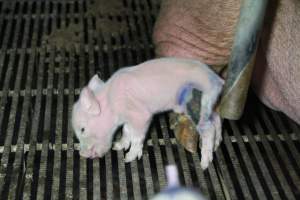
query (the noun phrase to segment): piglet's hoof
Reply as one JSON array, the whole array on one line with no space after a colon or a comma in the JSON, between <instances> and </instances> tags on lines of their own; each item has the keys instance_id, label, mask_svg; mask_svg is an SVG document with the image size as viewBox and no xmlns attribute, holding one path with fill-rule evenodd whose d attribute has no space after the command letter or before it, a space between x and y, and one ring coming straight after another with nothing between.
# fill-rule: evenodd
<instances>
[{"instance_id":1,"label":"piglet's hoof","mask_svg":"<svg viewBox=\"0 0 300 200\"><path fill-rule=\"evenodd\" d=\"M179 114L171 114L170 120L171 128L174 129L176 139L186 150L192 153L196 153L198 149L198 144L199 136L195 128L195 127L188 117L182 114L178 115Z\"/></svg>"},{"instance_id":2,"label":"piglet's hoof","mask_svg":"<svg viewBox=\"0 0 300 200\"><path fill-rule=\"evenodd\" d=\"M213 154L212 151L210 151L202 150L201 153L202 156L200 165L201 165L202 170L206 170L211 162L212 162L213 158Z\"/></svg>"},{"instance_id":3,"label":"piglet's hoof","mask_svg":"<svg viewBox=\"0 0 300 200\"><path fill-rule=\"evenodd\" d=\"M131 147L130 151L125 155L124 162L127 163L131 162L137 159L138 160L140 160L142 156L143 152L142 148L138 148L140 149L133 148Z\"/></svg>"}]
</instances>

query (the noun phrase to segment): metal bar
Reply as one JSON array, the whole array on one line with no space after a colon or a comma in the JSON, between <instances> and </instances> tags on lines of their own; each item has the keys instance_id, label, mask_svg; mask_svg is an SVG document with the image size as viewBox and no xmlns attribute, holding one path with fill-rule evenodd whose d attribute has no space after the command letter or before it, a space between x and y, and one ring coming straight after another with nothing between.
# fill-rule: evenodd
<instances>
[{"instance_id":1,"label":"metal bar","mask_svg":"<svg viewBox=\"0 0 300 200\"><path fill-rule=\"evenodd\" d=\"M43 199L47 193L48 192L46 188L47 186L47 168L50 163L48 161L49 151L48 147L49 143L49 139L52 128L51 127L51 122L52 106L53 96L50 92L46 97L45 117L44 122L43 133L42 140L43 146L41 154L41 161L39 171L38 183L37 194L37 199ZM48 76L47 87L51 90L53 87L54 78L53 75L54 75L53 70L54 70L55 50L51 48L50 55L51 62L49 65L49 69L48 67L49 72Z\"/></svg>"},{"instance_id":2,"label":"metal bar","mask_svg":"<svg viewBox=\"0 0 300 200\"><path fill-rule=\"evenodd\" d=\"M272 178L264 161L260 151L259 152L259 148L256 143L253 136L253 133L252 133L247 125L246 125L242 127L247 136L248 137L251 148L255 156L256 161L260 167L261 173L266 182L266 185L269 187L270 193L273 199L280 199L280 197L275 186L275 184Z\"/></svg>"},{"instance_id":3,"label":"metal bar","mask_svg":"<svg viewBox=\"0 0 300 200\"><path fill-rule=\"evenodd\" d=\"M7 67L3 65L5 65L5 57L7 57L7 56L6 52L0 52L0 77L4 77L5 80L5 73L6 75L5 67ZM1 105L0 110L1 108L0 117L0 128L2 124L1 125L3 118L4 106L6 102L6 100L4 103L4 98L5 100L7 95L8 97L8 91L5 91L3 88L3 94L1 90L1 92L2 96L1 94L0 105Z\"/></svg>"},{"instance_id":4,"label":"metal bar","mask_svg":"<svg viewBox=\"0 0 300 200\"><path fill-rule=\"evenodd\" d=\"M58 14L50 13L49 16L52 19L56 19L54 18L66 16L68 18L79 18L80 16L87 17L89 16L89 13L84 13L81 15L77 13L69 14L71 13L66 14L60 13L62 14ZM3 15L3 19L8 20L18 19L17 18L17 17L13 15L12 16L8 15ZM131 9L131 11L134 16L138 17L140 13L136 11L132 11ZM45 19L46 17L47 16L43 13L41 13L40 16L41 19ZM149 13L151 15L156 15L156 11L154 11L150 10ZM37 16L36 14L32 14L32 16L30 16L34 19L38 17ZM27 14L22 14L23 17L26 18L30 15ZM55 2L51 0L52 3L56 3ZM72 4L74 3L69 3Z\"/></svg>"},{"instance_id":5,"label":"metal bar","mask_svg":"<svg viewBox=\"0 0 300 200\"><path fill-rule=\"evenodd\" d=\"M152 49L155 47L151 44L149 44L147 48L143 43L134 43L130 44L114 45L112 43L110 47L109 48L107 44L103 44L102 46L97 45L93 45L93 49L96 51L100 49L104 52L106 52L106 53L111 49L115 51L116 50L136 50L136 48L147 49ZM35 51L39 52L39 53L44 50L43 49L45 46L48 50L51 46L51 44L43 44L43 46L41 47L37 47L33 48L29 46L28 47L24 47L13 49L12 48L8 49L0 49L0 53L4 51L8 53L12 53L13 51L17 51L17 53L20 53L25 50L27 53L31 53ZM85 52L88 52L88 45L84 44L79 44L82 45ZM35 18L31 18L33 19L27 19L30 23L30 21ZM47 21L45 18L44 23L49 20L49 17ZM27 40L23 40L23 42L27 45L25 41ZM30 36L30 34L27 34L27 36ZM25 28L29 29L28 26ZM46 61L47 62L48 62L47 58ZM43 31L44 33L44 28ZM153 56L149 57L150 58Z\"/></svg>"},{"instance_id":6,"label":"metal bar","mask_svg":"<svg viewBox=\"0 0 300 200\"><path fill-rule=\"evenodd\" d=\"M269 167L269 171L273 168L276 174L276 177L272 176L272 177L275 182L275 179L279 180L278 183L280 188L284 191L284 195L289 199L295 199L295 198L290 188L289 186L288 188L288 180L287 180L285 175L280 167L280 163L279 162L275 156L275 154L272 149L270 143L267 139L265 135L260 122L258 122L257 118L255 118L253 123L256 131L260 135L262 144L267 153L267 158L271 164L271 166L272 168Z\"/></svg>"},{"instance_id":7,"label":"metal bar","mask_svg":"<svg viewBox=\"0 0 300 200\"><path fill-rule=\"evenodd\" d=\"M143 160L145 177L147 194L148 197L152 197L154 194L154 181L151 173L149 155L147 151L144 151L143 156ZM137 47L133 49L137 49L137 61L138 63L142 61L141 58L140 52L142 52L143 51L145 53L146 57L146 59L150 59L149 48L148 48L150 44L145 42L145 40L143 40L143 43L138 43L140 47ZM125 42L131 46L128 35L128 31L124 33L125 38ZM131 54L127 57L129 58L129 62L130 64L134 64L132 58L132 56L131 51L127 51L128 53L126 54ZM148 139L146 142L147 146L149 145L149 142L147 142L151 140ZM144 51L143 50L141 46L145 47ZM130 24L134 22L130 20ZM136 38L134 44L136 44ZM129 18L132 19L132 18L133 17ZM171 154L169 153L168 153L169 155Z\"/></svg>"},{"instance_id":8,"label":"metal bar","mask_svg":"<svg viewBox=\"0 0 300 200\"><path fill-rule=\"evenodd\" d=\"M12 99L12 105L9 114L9 119L8 126L6 131L4 144L4 148L3 155L2 153L0 164L1 162L0 171L1 172L5 174L4 176L0 176L0 192L3 192L5 184L9 184L10 183L5 183L5 176L8 176L7 172L8 168L8 164L10 153L10 148L12 143L13 131L15 122L15 118L17 110L18 98L16 97ZM10 55L11 60L10 58L10 60L7 71L6 70L6 75L3 89L6 90L9 88L10 80L13 74L12 72L16 61L15 59L17 55L17 54L14 53ZM7 100L7 96L1 99L2 106L4 106ZM5 133L0 133L3 134Z\"/></svg>"},{"instance_id":9,"label":"metal bar","mask_svg":"<svg viewBox=\"0 0 300 200\"><path fill-rule=\"evenodd\" d=\"M205 179L204 172L201 167L199 163L200 163L199 155L194 153L193 155L192 153L192 157L195 169L196 169L198 182L199 182L200 190L203 194L204 195L211 198L210 193L209 195L208 189L207 180Z\"/></svg>"},{"instance_id":10,"label":"metal bar","mask_svg":"<svg viewBox=\"0 0 300 200\"><path fill-rule=\"evenodd\" d=\"M35 46L32 46L33 36L34 35L35 35L38 30L39 25L38 22L39 17L39 13L37 13L36 18L33 19L31 16L31 11L29 8L29 13L25 19L27 19L29 23L28 22L27 35L25 35L26 39L23 40L23 44L22 49L30 47L31 48L34 50L35 50Z\"/></svg>"},{"instance_id":11,"label":"metal bar","mask_svg":"<svg viewBox=\"0 0 300 200\"><path fill-rule=\"evenodd\" d=\"M6 29L4 33L4 37L2 45L2 49L7 49L9 44L8 45L9 39L9 37L13 34L14 30L15 29L12 29L13 24L14 26L13 20L12 18L7 20L7 24ZM12 0L12 2L10 4L10 8L12 11L14 7L15 8L17 4L17 1L16 0ZM9 16L13 16L13 12L11 11L9 14Z\"/></svg>"},{"instance_id":12,"label":"metal bar","mask_svg":"<svg viewBox=\"0 0 300 200\"><path fill-rule=\"evenodd\" d=\"M93 31L92 20L90 15L87 19L88 27L88 39L89 37L88 43L88 47L89 51L88 56L89 63L88 67L89 71L89 78L90 78L95 74L96 74L94 65L95 63L95 61L93 53L94 53L93 48L93 37L94 39ZM92 192L93 194L93 199L99 199L101 198L100 189L100 184L99 163L99 159L95 159L91 162L93 162L93 188L92 186L93 190ZM102 56L100 55L101 58L99 59L102 59Z\"/></svg>"},{"instance_id":13,"label":"metal bar","mask_svg":"<svg viewBox=\"0 0 300 200\"><path fill-rule=\"evenodd\" d=\"M2 5L0 12L0 29L1 27L0 31L0 34L1 34L2 31L3 33L3 29L5 32L5 28L2 27L4 23L6 14L4 14L4 8L6 7L6 3L8 2L2 2L1 1ZM2 39L2 43L1 41L1 38L4 36L0 35L0 52L2 48L2 46L3 41Z\"/></svg>"},{"instance_id":14,"label":"metal bar","mask_svg":"<svg viewBox=\"0 0 300 200\"><path fill-rule=\"evenodd\" d=\"M122 199L128 199L127 189L126 182L125 164L124 161L124 151L119 151L117 152L118 160L118 165L119 179L120 197ZM119 51L117 55L118 55L118 62L115 63L120 67L125 64L124 58L122 55L122 54L121 50L118 50ZM117 45L121 45L121 37L119 34L115 36L116 44ZM126 57L129 57L129 59L131 55L130 51L126 51ZM124 35L126 42L128 41L128 35L126 32ZM103 62L102 60L100 66L104 66ZM104 69L102 67L102 74L104 73ZM101 59L103 58L103 54L100 55L102 55ZM124 21L121 22L124 23ZM101 39L98 40L101 41ZM118 51L117 50L113 50L116 51Z\"/></svg>"},{"instance_id":15,"label":"metal bar","mask_svg":"<svg viewBox=\"0 0 300 200\"><path fill-rule=\"evenodd\" d=\"M240 199L238 197L237 191L235 189L232 178L231 177L229 171L230 170L226 162L224 157L224 153L221 149L221 147L220 146L216 152L216 156L217 162L220 164L218 165L219 169L221 178L224 180L225 186L227 188L222 187L224 191L225 190L228 191L231 199L234 200Z\"/></svg>"},{"instance_id":16,"label":"metal bar","mask_svg":"<svg viewBox=\"0 0 300 200\"><path fill-rule=\"evenodd\" d=\"M140 29L140 33L141 33L145 44L149 44L148 39L150 39L152 35L152 33L150 29L150 27L153 27L150 24L149 16L150 16L148 11L150 10L146 9L142 10L141 8L141 4L145 6L147 5L147 2L142 3L141 1L137 0L133 0L136 5L138 18L138 26L136 26Z\"/></svg>"},{"instance_id":17,"label":"metal bar","mask_svg":"<svg viewBox=\"0 0 300 200\"><path fill-rule=\"evenodd\" d=\"M86 178L87 180L87 174L86 159L81 156L80 157L80 172L79 193L79 198L82 199L86 199L87 197L87 183ZM80 47L79 64L79 70L80 86L83 86L86 82L85 78L84 77L84 70L83 51L82 47Z\"/></svg>"},{"instance_id":18,"label":"metal bar","mask_svg":"<svg viewBox=\"0 0 300 200\"><path fill-rule=\"evenodd\" d=\"M63 166L61 164L61 159L62 139L62 134L63 126L62 128L63 114L63 102L64 94L63 96L64 80L64 73L63 73L65 65L65 52L62 48L60 54L60 55L62 59L60 63L59 64L59 69L62 73L59 73L58 82L58 89L57 102L56 121L55 140L55 144L57 149L54 153L54 163L53 176L52 193L51 198L56 199L60 199L59 194L61 177L60 170Z\"/></svg>"},{"instance_id":19,"label":"metal bar","mask_svg":"<svg viewBox=\"0 0 300 200\"><path fill-rule=\"evenodd\" d=\"M139 186L140 186L140 182L138 170L137 161L135 160L133 161L132 161L130 165L131 167L133 189L134 199L141 199L142 197L141 191L140 187L136 187ZM134 65L133 60L134 59L132 54L129 50L127 53L127 58L130 65ZM132 15L131 13L127 13L129 14L128 19L129 19L129 23L133 23L134 20ZM125 39L128 43L129 45L129 38L126 33ZM132 27L133 29L132 33L136 36L136 32L134 27ZM137 58L139 61L140 57L140 52L137 52ZM132 3L131 0L130 3ZM114 34L113 37L115 36ZM122 66L117 66L120 67Z\"/></svg>"},{"instance_id":20,"label":"metal bar","mask_svg":"<svg viewBox=\"0 0 300 200\"><path fill-rule=\"evenodd\" d=\"M68 150L67 147L74 148L74 150L79 150L79 143L75 143L71 146L68 145L68 143L62 143L61 146L61 151L66 151ZM57 149L55 143L49 142L49 146L48 149L54 151L58 150ZM36 146L36 151L41 151L43 146L43 143L36 143L36 144L32 146ZM166 144L165 140L163 139L158 139L158 144L161 146L165 146ZM10 152L12 153L16 152L17 146L15 145L10 145ZM236 137L232 136L228 136L232 144L236 143L237 141ZM25 145L24 143L24 151L27 152L28 152L31 145L26 143ZM174 138L170 138L170 143L171 141L172 145L176 145L177 144L177 140ZM153 146L153 142L152 139L149 139L146 141L148 146ZM244 143L248 143L250 139L249 140L247 136L242 136L243 141ZM256 136L254 137L256 142L260 142L262 141L261 137L258 137ZM4 145L0 146L0 153L3 153L4 149ZM271 139L270 138L269 134L267 137L266 135L266 139L271 142L275 140ZM293 140L297 142L297 138L294 138L297 136L293 136Z\"/></svg>"},{"instance_id":21,"label":"metal bar","mask_svg":"<svg viewBox=\"0 0 300 200\"><path fill-rule=\"evenodd\" d=\"M32 128L30 132L30 146L26 149L28 149L28 154L26 170L25 179L24 189L23 196L24 200L29 200L32 194L31 193L33 185L33 180L38 178L34 177L34 173L35 161L34 163L35 156L37 152L36 149L37 145L37 138L39 126L39 120L41 115L41 111L42 93L42 83L44 78L43 76L43 72L45 65L44 66L45 51L38 55L40 57L39 62L36 62L35 65L31 65L28 67L34 68L36 64L37 65L41 67L38 68L37 81L37 91L40 91L39 92L36 97L36 101L34 110L33 115L32 124ZM33 58L37 61L37 57Z\"/></svg>"},{"instance_id":22,"label":"metal bar","mask_svg":"<svg viewBox=\"0 0 300 200\"><path fill-rule=\"evenodd\" d=\"M79 162L80 169L79 174L80 172L79 179L79 199L87 199L87 159L86 159L81 156L80 157L80 164ZM87 82L87 81L84 75L85 74L84 63L84 49L82 45L80 45L79 50L79 85L80 87L84 87ZM78 16L78 18L79 24L83 24L83 4L80 0L80 2L78 2L78 7L80 16ZM80 44L84 43L84 30L82 29L83 30L79 32Z\"/></svg>"},{"instance_id":23,"label":"metal bar","mask_svg":"<svg viewBox=\"0 0 300 200\"><path fill-rule=\"evenodd\" d=\"M292 129L293 130L293 134L292 135L291 133L292 140L294 140L296 139L292 136L294 135L296 138L297 139L295 140L300 140L300 130L299 125L295 124L297 123L293 121L294 120L288 119L288 123Z\"/></svg>"},{"instance_id":24,"label":"metal bar","mask_svg":"<svg viewBox=\"0 0 300 200\"><path fill-rule=\"evenodd\" d=\"M107 199L113 199L113 189L112 180L113 182L112 173L112 168L110 167L112 163L111 158L111 151L110 151L106 154L105 158L106 168L106 191ZM115 70L114 69L115 61L114 63L113 50L110 48L111 44L111 38L110 36L103 33L102 32L103 39L104 37L104 41L108 46L108 63L109 75L112 75Z\"/></svg>"},{"instance_id":25,"label":"metal bar","mask_svg":"<svg viewBox=\"0 0 300 200\"><path fill-rule=\"evenodd\" d=\"M74 146L73 135L74 134L72 128L71 123L68 119L67 145L67 162L66 160L67 165L66 174L66 194L65 196L67 200L73 199L73 181L74 155L74 151L73 144ZM74 101L74 79L75 73L74 71L75 65L74 61L75 57L75 49L72 48L70 54L70 58L69 65L68 67L70 72L68 78L68 88L70 92L68 96L68 118L69 120L72 113L72 108Z\"/></svg>"},{"instance_id":26,"label":"metal bar","mask_svg":"<svg viewBox=\"0 0 300 200\"><path fill-rule=\"evenodd\" d=\"M275 133L274 125L271 122L265 110L266 109L261 109L260 111L267 127L274 140L276 148L277 148L279 155L281 159L284 163L284 166L282 165L280 166L286 168L288 173L289 174L291 179L294 182L292 182L295 186L300 185L300 181L298 176L292 166L292 164L290 160L288 159L288 155L286 151L284 149L278 137Z\"/></svg>"},{"instance_id":27,"label":"metal bar","mask_svg":"<svg viewBox=\"0 0 300 200\"><path fill-rule=\"evenodd\" d=\"M113 183L112 173L112 169L111 167L112 163L111 156L111 152L109 151L105 156L105 165L106 181L106 199L113 199L114 194L113 193L113 186L112 181Z\"/></svg>"},{"instance_id":28,"label":"metal bar","mask_svg":"<svg viewBox=\"0 0 300 200\"><path fill-rule=\"evenodd\" d=\"M168 164L175 164L174 152L172 150L172 143L169 134L169 132L166 121L165 120L165 116L162 116L158 118L158 124L159 122L161 132L162 132L164 145L167 153L167 156ZM190 178L187 174L186 179L187 177L186 184L187 182L191 183Z\"/></svg>"},{"instance_id":29,"label":"metal bar","mask_svg":"<svg viewBox=\"0 0 300 200\"><path fill-rule=\"evenodd\" d=\"M28 91L24 97L22 113L20 121L20 125L19 129L20 131L18 135L16 152L13 167L14 170L11 177L11 182L12 184L9 189L9 194L8 198L11 199L15 199L16 195L20 195L17 189L18 184L22 184L24 176L23 168L25 167L24 158L24 138L27 122L26 117L28 117L28 114L30 106L30 96ZM22 54L21 57L19 64L16 81L15 82L15 90L19 90L21 86L21 81L24 69L24 67L25 54ZM29 91L31 83L31 77L33 72L32 68L30 68L27 74L26 90ZM34 59L35 55L33 55L30 60L28 64L33 64ZM18 178L19 172L22 172L22 176L21 176L19 181Z\"/></svg>"},{"instance_id":30,"label":"metal bar","mask_svg":"<svg viewBox=\"0 0 300 200\"><path fill-rule=\"evenodd\" d=\"M16 20L15 30L14 28L13 32L10 37L12 38L11 40L12 44L9 44L11 47L15 49L16 47L17 49L18 34L20 34L20 33L22 14L20 11L16 16L18 17L14 20Z\"/></svg>"},{"instance_id":31,"label":"metal bar","mask_svg":"<svg viewBox=\"0 0 300 200\"><path fill-rule=\"evenodd\" d=\"M231 163L233 167L235 172L239 178L237 179L238 183L239 184L242 191L243 198L248 199L252 199L254 198L251 194L247 185L245 176L241 169L237 156L229 139L228 135L228 131L227 129L223 129L223 141L229 154L231 161Z\"/></svg>"},{"instance_id":32,"label":"metal bar","mask_svg":"<svg viewBox=\"0 0 300 200\"><path fill-rule=\"evenodd\" d=\"M133 188L134 199L142 199L142 197L140 187L139 173L138 172L137 160L135 160L130 163L131 169L132 182Z\"/></svg>"},{"instance_id":33,"label":"metal bar","mask_svg":"<svg viewBox=\"0 0 300 200\"><path fill-rule=\"evenodd\" d=\"M160 189L164 188L166 186L165 173L163 164L162 160L161 151L159 145L157 136L157 132L156 128L153 128L153 129L149 131L149 133L151 136L153 146L154 150L154 154L155 158L158 178L159 184Z\"/></svg>"},{"instance_id":34,"label":"metal bar","mask_svg":"<svg viewBox=\"0 0 300 200\"><path fill-rule=\"evenodd\" d=\"M180 177L184 185L198 187L209 199L252 199L256 198L285 199L296 199L299 188L299 150L297 146L300 138L299 127L290 121L286 124L277 113L269 110L262 115L254 115L246 125L242 121L230 122L234 130L233 135L229 135L226 127L224 133L224 141L216 153L214 160L206 172L200 168L200 154L189 154L179 145L169 129L165 114L158 116L149 130L149 136L145 141L142 160L124 164L124 151L108 152L104 159L88 160L78 155L79 143L73 140L74 136L70 121L75 95L79 95L82 88L99 68L102 80L108 78L117 68L136 64L154 57L153 46L150 39L154 18L158 12L160 0L127 0L122 2L126 7L120 16L116 13L93 16L83 10L88 2L72 0L61 2L57 0L45 1L18 0L12 2L0 1L0 24L3 42L0 51L0 173L1 198L7 199L102 199L148 199L166 186L165 165L171 163L178 164ZM63 31L69 22L73 22L80 26L85 25L80 34L80 44L67 50L63 48L55 49L53 44L39 46L41 38L58 28ZM128 25L128 31L101 32L93 26L94 21L103 17L115 24ZM79 10L74 10L76 3ZM287 124L293 130L287 129Z\"/></svg>"},{"instance_id":35,"label":"metal bar","mask_svg":"<svg viewBox=\"0 0 300 200\"><path fill-rule=\"evenodd\" d=\"M37 191L37 198L40 199L44 198L49 195L52 199L51 193L52 185L53 182L48 180L52 178L53 178L53 174L48 174L47 172L51 170L50 168L51 168L52 163L48 161L49 159L49 154L50 152L47 147L49 144L50 138L50 134L52 134L52 131L55 132L52 127L52 117L55 107L52 106L54 99L55 96L50 93L51 94L47 94L46 99L46 106L44 126L43 133L43 148L41 153L41 157L40 174L38 181L39 183ZM51 90L54 88L55 80L54 70L55 66L56 49L52 47L52 48L48 49L50 50L50 61L48 71L48 80L47 87ZM53 20L51 24L49 24L52 28L53 31L53 27L56 27L56 22L54 21ZM33 34L32 39L33 40L35 39L36 35L37 34ZM35 47L35 43L31 43L30 47L31 46ZM55 13L56 11L55 6L54 8L53 7ZM47 175L51 176L52 177L48 177ZM34 30L38 30L36 29L34 28Z\"/></svg>"},{"instance_id":36,"label":"metal bar","mask_svg":"<svg viewBox=\"0 0 300 200\"><path fill-rule=\"evenodd\" d=\"M173 153L172 142L171 144L169 133L167 127L167 123L164 115L159 118L160 129L161 129L165 144L165 146L167 153L168 160L168 164L176 164L179 169L181 168L182 170L184 181L184 183L181 183L187 186L191 186L192 185L192 181L191 176L187 163L188 163L186 157L184 150L177 142L176 145L179 156L179 163L175 161L174 155L172 155L176 153L174 151Z\"/></svg>"},{"instance_id":37,"label":"metal bar","mask_svg":"<svg viewBox=\"0 0 300 200\"><path fill-rule=\"evenodd\" d=\"M250 176L251 181L253 186L254 187L257 194L255 195L259 195L261 199L267 199L267 197L265 193L262 189L262 186L257 176L257 174L254 169L253 163L251 161L245 146L243 142L242 143L242 139L240 136L239 131L236 124L231 121L230 120L230 125L233 133L237 138L239 149L241 153L242 159L245 164L245 165Z\"/></svg>"},{"instance_id":38,"label":"metal bar","mask_svg":"<svg viewBox=\"0 0 300 200\"><path fill-rule=\"evenodd\" d=\"M94 191L94 199L99 199L101 198L101 194L100 185L105 184L106 183L101 182L100 177L99 171L100 167L99 164L99 160L95 161L93 161L93 171L94 177L93 181ZM96 51L95 55L98 57L99 63L99 67L103 67L104 66L103 61L103 55L102 51L98 50L100 51ZM97 43L100 47L101 46L103 45L101 39L101 35L97 35ZM123 172L124 172L124 168L118 172L120 175L120 171ZM99 78L103 79L103 73L101 73L101 74L102 77ZM127 184L125 182L123 186ZM120 165L119 163L118 167ZM119 157L119 154L118 155Z\"/></svg>"},{"instance_id":39,"label":"metal bar","mask_svg":"<svg viewBox=\"0 0 300 200\"><path fill-rule=\"evenodd\" d=\"M243 113L244 107L248 93L252 72L253 67L260 34L262 28L267 2L267 0L244 0L242 2L239 21L238 21L233 44L231 55L228 66L228 71L226 79L223 93L220 104L220 113L223 118L234 119L239 119Z\"/></svg>"},{"instance_id":40,"label":"metal bar","mask_svg":"<svg viewBox=\"0 0 300 200\"><path fill-rule=\"evenodd\" d=\"M208 168L208 172L210 176L212 183L212 184L216 198L219 199L225 199L225 197L223 191L222 191L220 182L218 178L215 166L211 163L211 164Z\"/></svg>"},{"instance_id":41,"label":"metal bar","mask_svg":"<svg viewBox=\"0 0 300 200\"><path fill-rule=\"evenodd\" d=\"M285 137L284 141L286 141L288 147L294 160L295 160L297 166L295 166L295 171L299 171L300 167L300 155L293 141L292 140L291 135L287 133L287 131L282 122L282 121L279 116L279 113L274 111L271 111L271 113L275 121L275 123L274 123L278 128L280 133L283 133L284 139ZM299 189L300 191L300 188Z\"/></svg>"},{"instance_id":42,"label":"metal bar","mask_svg":"<svg viewBox=\"0 0 300 200\"><path fill-rule=\"evenodd\" d=\"M143 157L144 173L144 177L146 184L147 196L150 198L154 196L154 190L153 185L154 185L152 176L150 167L150 163L148 151L146 151L143 153Z\"/></svg>"},{"instance_id":43,"label":"metal bar","mask_svg":"<svg viewBox=\"0 0 300 200\"><path fill-rule=\"evenodd\" d=\"M26 52L27 41L29 40L29 36L31 16L31 10L29 10L28 17L24 17L22 14L24 21L25 19L24 26L25 27L24 30L23 40L21 42L21 48L23 52L24 50L27 54L29 52ZM37 52L34 48L32 53L31 51L29 54L33 53L37 53ZM37 15L37 19L39 16L39 12ZM37 2L38 5L41 3ZM36 9L39 10L41 9Z\"/></svg>"}]
</instances>

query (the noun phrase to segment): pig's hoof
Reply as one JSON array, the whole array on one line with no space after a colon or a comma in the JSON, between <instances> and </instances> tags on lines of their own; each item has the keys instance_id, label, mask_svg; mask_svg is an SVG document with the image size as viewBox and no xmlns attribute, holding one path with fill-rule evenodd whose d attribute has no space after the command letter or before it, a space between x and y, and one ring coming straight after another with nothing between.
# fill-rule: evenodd
<instances>
[{"instance_id":1,"label":"pig's hoof","mask_svg":"<svg viewBox=\"0 0 300 200\"><path fill-rule=\"evenodd\" d=\"M129 148L130 144L129 142L119 141L118 142L114 142L113 145L112 149L116 151L119 151L123 149L126 150Z\"/></svg>"},{"instance_id":2,"label":"pig's hoof","mask_svg":"<svg viewBox=\"0 0 300 200\"><path fill-rule=\"evenodd\" d=\"M123 148L119 142L115 142L114 144L113 142L113 146L112 149L116 151L119 151L123 149Z\"/></svg>"},{"instance_id":3,"label":"pig's hoof","mask_svg":"<svg viewBox=\"0 0 300 200\"><path fill-rule=\"evenodd\" d=\"M142 149L138 151L134 151L130 150L126 155L125 158L125 162L127 163L132 161L136 159L136 158L140 159L142 157L142 153L143 153Z\"/></svg>"},{"instance_id":4,"label":"pig's hoof","mask_svg":"<svg viewBox=\"0 0 300 200\"><path fill-rule=\"evenodd\" d=\"M127 163L131 162L136 159L137 156L135 155L133 155L129 153L127 153L124 160L126 164Z\"/></svg>"},{"instance_id":5,"label":"pig's hoof","mask_svg":"<svg viewBox=\"0 0 300 200\"><path fill-rule=\"evenodd\" d=\"M206 160L201 159L201 166L202 170L206 170L208 168L209 164L210 163Z\"/></svg>"},{"instance_id":6,"label":"pig's hoof","mask_svg":"<svg viewBox=\"0 0 300 200\"><path fill-rule=\"evenodd\" d=\"M207 169L209 165L212 161L213 159L213 155L211 151L203 151L205 152L201 152L201 157L202 155L201 159L201 163L200 164L202 169L205 170Z\"/></svg>"}]
</instances>

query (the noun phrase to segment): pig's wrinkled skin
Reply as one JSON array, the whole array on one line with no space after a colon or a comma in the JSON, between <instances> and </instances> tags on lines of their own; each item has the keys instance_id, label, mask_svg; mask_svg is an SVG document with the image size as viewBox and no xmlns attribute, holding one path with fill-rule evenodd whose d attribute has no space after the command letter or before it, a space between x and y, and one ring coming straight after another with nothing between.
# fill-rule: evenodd
<instances>
[{"instance_id":1,"label":"pig's wrinkled skin","mask_svg":"<svg viewBox=\"0 0 300 200\"><path fill-rule=\"evenodd\" d=\"M92 158L97 157L101 157L111 148L114 133L118 127L123 125L123 133L121 139L112 146L114 150L130 149L125 158L125 162L129 162L142 156L142 150L144 139L153 115L160 112L172 110L178 113L186 113L186 103L189 99L192 88L202 91L201 109L200 118L197 128L202 139L201 154L202 154L201 165L203 169L207 168L213 157L212 153L218 146L222 139L221 132L221 123L219 115L213 111L216 102L222 90L224 81L204 64L198 61L189 59L167 58L161 58L148 61L136 66L124 68L118 71L105 83L99 79L96 75L91 79L87 87L83 88L78 101L74 104L72 116L72 125L77 137L80 142L80 155ZM184 98L181 97L184 92Z\"/></svg>"},{"instance_id":2,"label":"pig's wrinkled skin","mask_svg":"<svg viewBox=\"0 0 300 200\"><path fill-rule=\"evenodd\" d=\"M163 0L160 13L155 25L153 36L157 56L166 56L187 57L199 60L209 65L216 66L227 65L234 37L235 26L238 20L241 3L241 0L187 0L183 1L179 0ZM269 0L264 23L261 40L258 49L256 62L253 73L252 87L258 96L265 104L274 109L282 111L300 124L300 86L299 82L300 78L300 0Z\"/></svg>"}]
</instances>

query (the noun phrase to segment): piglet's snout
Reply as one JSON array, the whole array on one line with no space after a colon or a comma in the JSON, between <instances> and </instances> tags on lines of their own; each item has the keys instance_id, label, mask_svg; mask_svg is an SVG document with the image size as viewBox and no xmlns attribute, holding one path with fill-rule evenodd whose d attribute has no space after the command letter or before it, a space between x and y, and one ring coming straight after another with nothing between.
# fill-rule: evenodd
<instances>
[{"instance_id":1,"label":"piglet's snout","mask_svg":"<svg viewBox=\"0 0 300 200\"><path fill-rule=\"evenodd\" d=\"M83 149L81 148L79 153L80 155L81 156L86 158L90 158L92 159L96 157L100 157L96 151L94 146L93 146L89 149Z\"/></svg>"}]
</instances>

